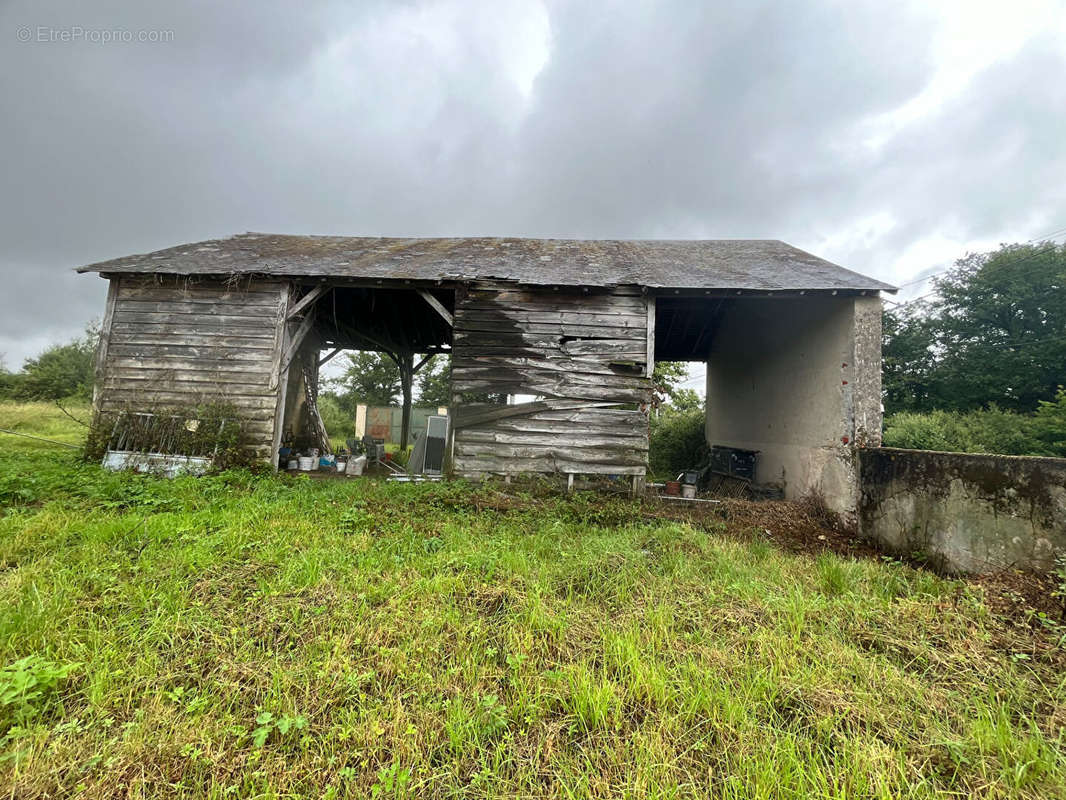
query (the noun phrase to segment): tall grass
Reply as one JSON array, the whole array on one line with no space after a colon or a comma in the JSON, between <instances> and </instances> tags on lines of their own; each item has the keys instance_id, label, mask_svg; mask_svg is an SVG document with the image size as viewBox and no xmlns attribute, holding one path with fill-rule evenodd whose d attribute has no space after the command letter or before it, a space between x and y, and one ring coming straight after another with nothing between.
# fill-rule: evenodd
<instances>
[{"instance_id":1,"label":"tall grass","mask_svg":"<svg viewBox=\"0 0 1066 800\"><path fill-rule=\"evenodd\" d=\"M636 504L579 497L542 500L516 496L507 511L486 508L489 491L457 484L393 485L375 481L317 482L232 471L199 480L106 474L67 453L5 443L0 489L0 789L16 797L516 797L1064 797L1066 693L1058 653L1034 650L1025 633L992 616L979 589L895 563L791 555L721 528L644 521Z\"/></svg>"}]
</instances>

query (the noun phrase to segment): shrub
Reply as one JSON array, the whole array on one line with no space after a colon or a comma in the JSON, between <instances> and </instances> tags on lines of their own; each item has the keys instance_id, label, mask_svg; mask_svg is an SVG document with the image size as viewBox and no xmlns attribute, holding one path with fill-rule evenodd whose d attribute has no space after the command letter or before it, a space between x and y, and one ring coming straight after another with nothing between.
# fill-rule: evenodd
<instances>
[{"instance_id":1,"label":"shrub","mask_svg":"<svg viewBox=\"0 0 1066 800\"><path fill-rule=\"evenodd\" d=\"M1032 436L1048 454L1066 457L1066 390L1060 387L1054 401L1041 401L1032 419Z\"/></svg>"},{"instance_id":2,"label":"shrub","mask_svg":"<svg viewBox=\"0 0 1066 800\"><path fill-rule=\"evenodd\" d=\"M892 415L886 419L883 440L884 446L926 450L1013 455L1066 455L1066 400L1061 395L1057 402L1044 402L1035 415L1018 414L995 407L963 413L937 410L929 413L903 412Z\"/></svg>"},{"instance_id":3,"label":"shrub","mask_svg":"<svg viewBox=\"0 0 1066 800\"><path fill-rule=\"evenodd\" d=\"M652 475L671 478L684 470L697 466L705 457L707 448L705 434L705 415L702 408L691 408L680 411L667 406L663 408L659 416L651 420L650 435L649 467Z\"/></svg>"},{"instance_id":4,"label":"shrub","mask_svg":"<svg viewBox=\"0 0 1066 800\"><path fill-rule=\"evenodd\" d=\"M940 410L928 413L900 412L891 416L886 419L883 440L885 446L911 449L948 451L965 450L960 444L957 431L952 424L952 414Z\"/></svg>"}]
</instances>

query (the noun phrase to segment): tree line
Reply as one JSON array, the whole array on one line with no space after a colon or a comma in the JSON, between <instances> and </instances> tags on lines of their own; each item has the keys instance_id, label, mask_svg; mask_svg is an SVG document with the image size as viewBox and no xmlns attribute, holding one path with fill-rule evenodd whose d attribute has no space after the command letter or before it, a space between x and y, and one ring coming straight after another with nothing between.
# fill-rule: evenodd
<instances>
[{"instance_id":1,"label":"tree line","mask_svg":"<svg viewBox=\"0 0 1066 800\"><path fill-rule=\"evenodd\" d=\"M884 443L889 446L996 453L1066 456L1066 323L1066 246L1049 243L1004 245L994 252L965 256L943 274L933 278L928 296L888 307L884 315L883 342L883 394L886 413Z\"/></svg>"}]
</instances>

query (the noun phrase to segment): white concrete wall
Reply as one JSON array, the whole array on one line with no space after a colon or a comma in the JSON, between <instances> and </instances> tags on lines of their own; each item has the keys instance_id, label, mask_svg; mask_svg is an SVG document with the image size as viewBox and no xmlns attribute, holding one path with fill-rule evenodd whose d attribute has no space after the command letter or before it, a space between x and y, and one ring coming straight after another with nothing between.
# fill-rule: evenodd
<instances>
[{"instance_id":1,"label":"white concrete wall","mask_svg":"<svg viewBox=\"0 0 1066 800\"><path fill-rule=\"evenodd\" d=\"M814 491L821 494L833 510L853 514L858 506L857 472L853 449L857 437L864 444L880 443L880 298L874 297L805 296L796 298L738 298L729 304L714 338L707 362L707 443L758 450L757 483L782 487L787 498L799 498Z\"/></svg>"}]
</instances>

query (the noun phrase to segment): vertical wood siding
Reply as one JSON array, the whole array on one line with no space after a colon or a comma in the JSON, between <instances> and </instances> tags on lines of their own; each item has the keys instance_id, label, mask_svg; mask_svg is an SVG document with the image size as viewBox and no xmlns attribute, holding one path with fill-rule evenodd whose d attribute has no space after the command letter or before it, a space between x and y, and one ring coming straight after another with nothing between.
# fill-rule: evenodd
<instances>
[{"instance_id":1,"label":"vertical wood siding","mask_svg":"<svg viewBox=\"0 0 1066 800\"><path fill-rule=\"evenodd\" d=\"M277 364L279 333L288 286L282 281L245 280L237 284L214 280L158 279L154 277L125 276L113 278L109 296L109 320L105 320L106 348L102 346L95 401L99 411L150 411L222 402L238 407L247 439L258 458L271 456L278 391Z\"/></svg>"},{"instance_id":2,"label":"vertical wood siding","mask_svg":"<svg viewBox=\"0 0 1066 800\"><path fill-rule=\"evenodd\" d=\"M619 407L650 402L649 351L649 301L635 289L619 289L586 293L554 291L527 291L505 286L484 285L457 292L454 325L452 380L454 418L453 471L460 476L477 478L492 474L541 473L622 474L644 476L647 467L648 419L644 410ZM525 405L498 408L465 404L464 397L486 394L532 394L537 400Z\"/></svg>"}]
</instances>

